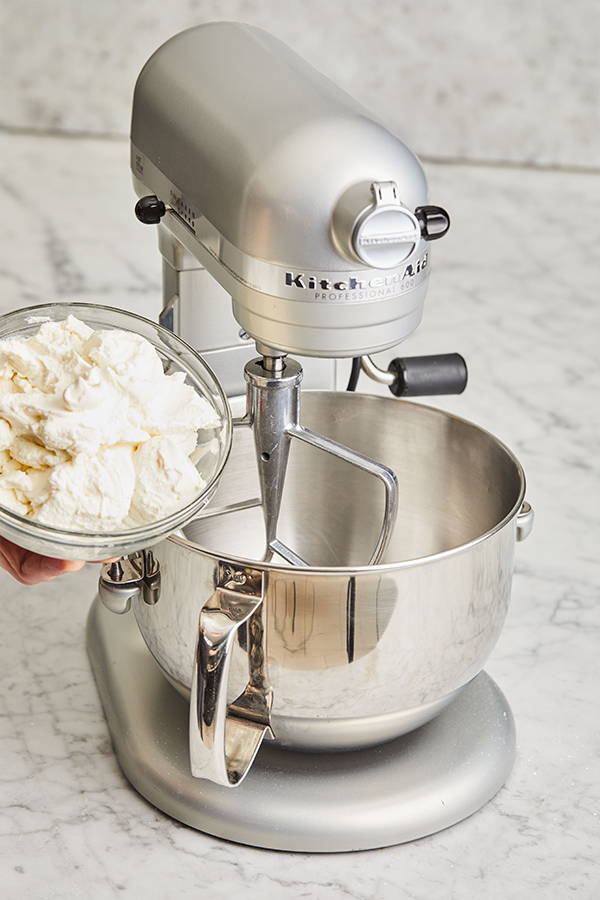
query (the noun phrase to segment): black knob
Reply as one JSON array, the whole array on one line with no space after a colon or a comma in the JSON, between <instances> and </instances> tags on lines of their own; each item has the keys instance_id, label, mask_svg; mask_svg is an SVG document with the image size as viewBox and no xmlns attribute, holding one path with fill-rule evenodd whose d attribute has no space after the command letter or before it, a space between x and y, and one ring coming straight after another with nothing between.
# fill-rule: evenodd
<instances>
[{"instance_id":1,"label":"black knob","mask_svg":"<svg viewBox=\"0 0 600 900\"><path fill-rule=\"evenodd\" d=\"M416 208L415 215L420 225L422 237L427 241L437 240L446 234L450 226L450 219L449 215L443 208L436 206L422 206Z\"/></svg>"},{"instance_id":2,"label":"black knob","mask_svg":"<svg viewBox=\"0 0 600 900\"><path fill-rule=\"evenodd\" d=\"M465 390L468 378L467 366L463 357L457 353L393 359L387 369L395 376L395 380L389 387L391 393L398 397L408 397L459 394Z\"/></svg>"},{"instance_id":3,"label":"black knob","mask_svg":"<svg viewBox=\"0 0 600 900\"><path fill-rule=\"evenodd\" d=\"M165 205L159 198L154 195L150 195L142 198L138 201L135 207L135 214L139 221L145 224L158 224L161 218L165 215L166 209Z\"/></svg>"}]
</instances>

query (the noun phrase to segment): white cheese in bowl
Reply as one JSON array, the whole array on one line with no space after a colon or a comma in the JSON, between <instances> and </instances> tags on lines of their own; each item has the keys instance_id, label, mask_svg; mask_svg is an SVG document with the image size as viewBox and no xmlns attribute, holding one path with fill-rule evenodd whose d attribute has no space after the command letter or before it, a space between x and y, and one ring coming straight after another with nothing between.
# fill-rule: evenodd
<instances>
[{"instance_id":1,"label":"white cheese in bowl","mask_svg":"<svg viewBox=\"0 0 600 900\"><path fill-rule=\"evenodd\" d=\"M160 358L152 344L139 334L115 329L95 331L70 314L63 322L44 322L33 336L0 341L0 504L38 522L67 529L94 532L115 531L148 524L182 508L203 490L205 484L190 456L197 446L199 429L207 429L206 441L220 422L218 412L188 384L182 371L166 375Z\"/></svg>"}]
</instances>

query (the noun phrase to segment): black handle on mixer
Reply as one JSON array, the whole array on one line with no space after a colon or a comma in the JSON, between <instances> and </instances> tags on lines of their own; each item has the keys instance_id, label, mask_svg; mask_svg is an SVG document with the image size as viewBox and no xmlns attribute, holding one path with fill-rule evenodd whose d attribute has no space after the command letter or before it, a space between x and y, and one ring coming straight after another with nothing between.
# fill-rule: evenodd
<instances>
[{"instance_id":1,"label":"black handle on mixer","mask_svg":"<svg viewBox=\"0 0 600 900\"><path fill-rule=\"evenodd\" d=\"M457 353L443 354L392 359L387 370L396 377L389 387L392 394L397 397L410 397L459 394L465 390L468 379L467 365L463 357Z\"/></svg>"}]
</instances>

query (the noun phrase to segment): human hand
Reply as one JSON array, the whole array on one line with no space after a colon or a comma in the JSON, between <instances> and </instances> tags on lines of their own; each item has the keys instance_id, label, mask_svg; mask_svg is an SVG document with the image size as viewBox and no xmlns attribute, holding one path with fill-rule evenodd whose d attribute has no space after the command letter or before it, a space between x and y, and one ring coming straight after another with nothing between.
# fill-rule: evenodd
<instances>
[{"instance_id":1,"label":"human hand","mask_svg":"<svg viewBox=\"0 0 600 900\"><path fill-rule=\"evenodd\" d=\"M5 569L9 574L22 584L27 585L33 585L51 580L61 574L80 570L84 565L84 561L55 559L38 554L20 547L5 539L0 536L0 567Z\"/></svg>"}]
</instances>

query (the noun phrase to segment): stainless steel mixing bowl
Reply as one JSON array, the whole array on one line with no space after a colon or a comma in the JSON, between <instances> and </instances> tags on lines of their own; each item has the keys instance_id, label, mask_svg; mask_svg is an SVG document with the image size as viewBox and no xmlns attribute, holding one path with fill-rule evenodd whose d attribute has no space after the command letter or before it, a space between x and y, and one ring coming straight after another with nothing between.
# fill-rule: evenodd
<instances>
[{"instance_id":1,"label":"stainless steel mixing bowl","mask_svg":"<svg viewBox=\"0 0 600 900\"><path fill-rule=\"evenodd\" d=\"M393 468L399 480L400 513L383 565L365 567L382 515L383 492L369 475L304 445L294 446L287 476L280 531L282 538L312 565L305 570L258 562L265 543L260 508L193 523L153 548L161 573L160 597L152 606L139 593L133 602L135 616L147 645L169 680L184 694L191 692L191 758L193 773L228 785L242 779L263 737L272 737L286 747L328 750L371 746L408 732L435 716L482 668L502 629L510 594L515 538L527 534L532 512L524 502L524 474L514 455L490 433L443 411L399 400L336 392L309 392L303 396L303 422ZM227 504L258 493L251 431L237 428L230 457L212 504Z\"/></svg>"}]
</instances>

